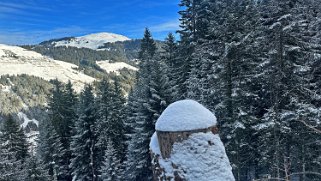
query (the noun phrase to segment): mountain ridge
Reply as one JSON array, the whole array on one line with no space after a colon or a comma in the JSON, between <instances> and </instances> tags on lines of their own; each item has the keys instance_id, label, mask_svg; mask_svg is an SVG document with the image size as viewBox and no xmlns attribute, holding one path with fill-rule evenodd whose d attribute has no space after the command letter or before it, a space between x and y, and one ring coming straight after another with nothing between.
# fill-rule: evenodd
<instances>
[{"instance_id":1,"label":"mountain ridge","mask_svg":"<svg viewBox=\"0 0 321 181\"><path fill-rule=\"evenodd\" d=\"M100 48L101 47L105 45L103 44L110 43L121 42L131 40L131 39L123 35L113 33L105 32L100 32L98 33L86 34L86 35L75 37L65 37L57 39L54 39L46 41L40 43L40 45L44 45L49 43L53 45L51 46L59 47L63 46L68 47L87 48L95 50L105 50Z\"/></svg>"}]
</instances>

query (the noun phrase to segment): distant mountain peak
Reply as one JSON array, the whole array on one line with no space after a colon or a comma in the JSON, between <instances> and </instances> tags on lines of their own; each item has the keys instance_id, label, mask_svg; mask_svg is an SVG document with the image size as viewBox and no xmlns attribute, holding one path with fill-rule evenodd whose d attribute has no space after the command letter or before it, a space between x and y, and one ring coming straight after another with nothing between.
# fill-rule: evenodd
<instances>
[{"instance_id":1,"label":"distant mountain peak","mask_svg":"<svg viewBox=\"0 0 321 181\"><path fill-rule=\"evenodd\" d=\"M122 35L111 33L105 32L101 32L99 33L95 33L77 37L67 39L63 39L58 41L53 41L52 44L57 47L60 46L70 46L80 48L87 48L96 50L100 47L104 45L106 43L111 43L119 41L124 41L131 40L127 37Z\"/></svg>"},{"instance_id":2,"label":"distant mountain peak","mask_svg":"<svg viewBox=\"0 0 321 181\"><path fill-rule=\"evenodd\" d=\"M122 35L111 33L103 32L99 32L101 33L95 33L82 36L78 37L75 37L79 39L82 38L89 40L105 40L109 42L123 41L130 40L128 37Z\"/></svg>"}]
</instances>

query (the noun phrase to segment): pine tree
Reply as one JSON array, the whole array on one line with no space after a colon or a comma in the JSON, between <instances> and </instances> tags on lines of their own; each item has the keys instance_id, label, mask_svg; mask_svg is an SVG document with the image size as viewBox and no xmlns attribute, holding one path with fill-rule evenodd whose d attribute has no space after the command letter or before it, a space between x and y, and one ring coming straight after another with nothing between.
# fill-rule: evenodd
<instances>
[{"instance_id":1,"label":"pine tree","mask_svg":"<svg viewBox=\"0 0 321 181\"><path fill-rule=\"evenodd\" d=\"M163 63L161 69L162 69L164 74L163 77L167 75L168 80L164 80L164 81L168 81L168 86L170 86L171 87L169 91L168 96L170 96L169 103L170 103L174 102L177 97L179 97L180 96L176 95L178 92L178 88L177 79L180 66L176 57L177 53L177 43L176 43L174 35L170 32L165 40L164 47L163 45L164 52L162 52L162 59ZM165 79L167 78L162 78Z\"/></svg>"},{"instance_id":2,"label":"pine tree","mask_svg":"<svg viewBox=\"0 0 321 181\"><path fill-rule=\"evenodd\" d=\"M95 99L93 94L91 85L86 85L83 91L80 96L79 111L79 118L75 125L75 134L71 145L73 158L70 166L72 170L73 180L97 180L98 178L99 160L97 160L98 153L98 149L95 145L97 142L96 114Z\"/></svg>"},{"instance_id":3,"label":"pine tree","mask_svg":"<svg viewBox=\"0 0 321 181\"><path fill-rule=\"evenodd\" d=\"M16 122L11 115L3 123L0 136L0 172L4 180L18 180L23 177L24 171L22 165L25 163L28 156L28 146L25 135L22 129Z\"/></svg>"},{"instance_id":4,"label":"pine tree","mask_svg":"<svg viewBox=\"0 0 321 181\"><path fill-rule=\"evenodd\" d=\"M98 140L95 147L99 148L99 153L98 151L99 159L97 160L101 160L99 164L101 167L103 164L103 159L105 152L107 148L107 141L110 137L112 132L111 127L112 122L111 121L112 108L113 100L112 102L113 96L112 89L111 85L107 79L103 79L99 84L99 90L97 96L97 109L98 107L97 113L98 117L97 118L97 128L99 135L96 136L98 136Z\"/></svg>"},{"instance_id":5,"label":"pine tree","mask_svg":"<svg viewBox=\"0 0 321 181\"><path fill-rule=\"evenodd\" d=\"M113 100L111 120L113 133L111 137L110 138L112 141L113 146L116 151L116 155L122 162L125 158L125 151L126 147L125 140L125 128L124 121L125 117L124 113L125 109L125 100L123 92L121 88L120 83L118 79L115 79L114 81L113 96Z\"/></svg>"},{"instance_id":6,"label":"pine tree","mask_svg":"<svg viewBox=\"0 0 321 181\"><path fill-rule=\"evenodd\" d=\"M26 181L46 181L50 179L50 177L47 172L43 167L43 166L38 160L35 156L33 156L29 158L26 165L26 169L27 174L26 178L23 179Z\"/></svg>"},{"instance_id":7,"label":"pine tree","mask_svg":"<svg viewBox=\"0 0 321 181\"><path fill-rule=\"evenodd\" d=\"M112 181L121 180L121 164L116 151L113 147L112 143L109 139L108 141L107 148L105 152L104 161L103 167L102 167L100 171L102 174L101 179L104 181Z\"/></svg>"},{"instance_id":8,"label":"pine tree","mask_svg":"<svg viewBox=\"0 0 321 181\"><path fill-rule=\"evenodd\" d=\"M59 151L56 151L59 161L55 163L55 167L58 167L57 171L59 171L57 180L72 180L71 171L69 167L71 158L70 143L71 142L72 130L76 116L76 107L77 99L73 89L70 80L64 88L63 84L57 80L53 80L54 88L52 91L52 97L50 97L49 103L50 119L51 123L54 127L55 131L57 134L59 141Z\"/></svg>"},{"instance_id":9,"label":"pine tree","mask_svg":"<svg viewBox=\"0 0 321 181\"><path fill-rule=\"evenodd\" d=\"M58 180L58 175L66 170L61 170L61 167L59 166L62 161L61 153L62 149L62 144L60 139L53 126L51 121L42 121L40 125L39 137L37 154L39 155L41 162L41 163L49 176L51 180Z\"/></svg>"},{"instance_id":10,"label":"pine tree","mask_svg":"<svg viewBox=\"0 0 321 181\"><path fill-rule=\"evenodd\" d=\"M131 135L131 140L129 141L126 166L126 176L131 180L150 180L152 174L150 168L151 161L149 153L149 145L150 139L154 131L155 123L160 114L165 108L169 101L166 97L166 90L163 91L164 85L160 85L167 79L162 78L163 74L161 68L161 64L155 60L155 43L151 37L150 32L146 29L142 43L140 57L141 60L137 83L135 88L133 96L128 104L132 106L130 115L128 118L132 126L133 132Z\"/></svg>"},{"instance_id":11,"label":"pine tree","mask_svg":"<svg viewBox=\"0 0 321 181\"><path fill-rule=\"evenodd\" d=\"M262 130L267 134L261 136L262 143L264 139L265 144L261 145L262 149L266 150L263 155L268 158L265 163L264 167L268 167L273 176L279 178L284 178L289 174L300 168L294 166L285 172L284 165L291 165L295 162L298 162L300 146L305 143L307 138L298 121L303 119L312 121L316 116L311 112L306 110L307 106L311 110L315 107L311 101L312 93L315 97L315 92L310 90L310 76L311 64L315 59L315 54L319 49L314 42L319 40L315 36L314 30L317 20L313 14L314 8L313 1L307 1L303 2L290 0L281 2L275 1L264 1L262 5L263 18L263 22L266 27L266 42L265 51L268 56L265 65L267 71L265 79L267 83L266 93L269 107L268 111L264 115L262 120L269 126ZM293 139L293 135L305 136L305 140L299 139ZM268 147L268 145L273 145L273 147Z\"/></svg>"}]
</instances>

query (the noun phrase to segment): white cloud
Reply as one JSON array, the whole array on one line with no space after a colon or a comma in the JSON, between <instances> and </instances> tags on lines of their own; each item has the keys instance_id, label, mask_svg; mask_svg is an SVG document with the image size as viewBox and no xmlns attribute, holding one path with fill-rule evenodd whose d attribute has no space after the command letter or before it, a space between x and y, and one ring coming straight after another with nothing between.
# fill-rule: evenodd
<instances>
[{"instance_id":1,"label":"white cloud","mask_svg":"<svg viewBox=\"0 0 321 181\"><path fill-rule=\"evenodd\" d=\"M69 26L71 27L66 27L58 28L51 30L45 30L37 31L39 30L30 31L16 30L8 32L9 31L0 31L0 43L12 45L34 44L36 44L49 39L66 37L71 36L75 36L79 34L83 34L87 33L87 30L83 28L76 26Z\"/></svg>"},{"instance_id":2,"label":"white cloud","mask_svg":"<svg viewBox=\"0 0 321 181\"><path fill-rule=\"evenodd\" d=\"M164 32L175 31L179 29L179 24L180 24L178 19L176 19L174 20L168 21L163 23L151 26L150 29L152 32L156 32L156 33L160 32Z\"/></svg>"}]
</instances>

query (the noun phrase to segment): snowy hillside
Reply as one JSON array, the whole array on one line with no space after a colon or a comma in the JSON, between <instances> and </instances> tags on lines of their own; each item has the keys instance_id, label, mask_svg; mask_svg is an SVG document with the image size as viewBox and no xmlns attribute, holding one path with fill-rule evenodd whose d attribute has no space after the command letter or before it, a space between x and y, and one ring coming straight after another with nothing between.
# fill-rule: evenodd
<instances>
[{"instance_id":1,"label":"snowy hillside","mask_svg":"<svg viewBox=\"0 0 321 181\"><path fill-rule=\"evenodd\" d=\"M100 68L104 70L108 73L115 72L117 74L119 74L119 70L124 69L122 68L126 68L130 70L136 71L139 70L135 67L123 62L117 62L111 63L107 60L105 61L96 61L96 63Z\"/></svg>"},{"instance_id":2,"label":"snowy hillside","mask_svg":"<svg viewBox=\"0 0 321 181\"><path fill-rule=\"evenodd\" d=\"M61 81L66 83L69 79L74 85L75 90L79 92L82 88L85 83L89 83L94 81L95 79L80 72L76 70L77 66L73 64L60 61L49 58L42 55L38 53L24 49L20 47L15 46L11 46L0 44L0 75L16 75L25 74L40 77L46 80L57 79Z\"/></svg>"},{"instance_id":3,"label":"snowy hillside","mask_svg":"<svg viewBox=\"0 0 321 181\"><path fill-rule=\"evenodd\" d=\"M55 47L61 46L70 46L80 48L87 48L97 50L99 47L104 45L105 43L130 40L129 38L122 35L115 34L102 32L103 33L99 33L91 34L83 36L72 38L66 40L62 40L54 42L51 43L54 44Z\"/></svg>"}]
</instances>

